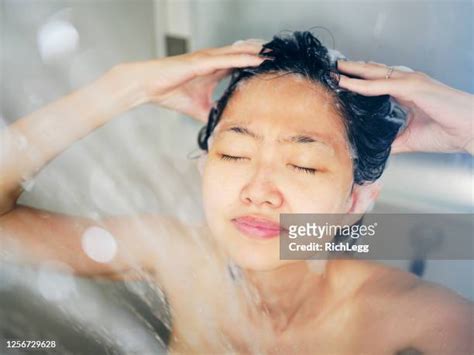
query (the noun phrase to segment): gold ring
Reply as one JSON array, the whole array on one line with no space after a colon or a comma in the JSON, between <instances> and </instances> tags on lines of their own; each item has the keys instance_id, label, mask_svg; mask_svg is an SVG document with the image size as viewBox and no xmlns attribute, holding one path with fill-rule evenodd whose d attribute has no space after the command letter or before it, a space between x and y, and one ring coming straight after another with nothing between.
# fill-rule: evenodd
<instances>
[{"instance_id":1,"label":"gold ring","mask_svg":"<svg viewBox=\"0 0 474 355\"><path fill-rule=\"evenodd\" d=\"M386 75L385 74L385 79L389 79L394 69L393 66L390 66L388 69L388 71Z\"/></svg>"}]
</instances>

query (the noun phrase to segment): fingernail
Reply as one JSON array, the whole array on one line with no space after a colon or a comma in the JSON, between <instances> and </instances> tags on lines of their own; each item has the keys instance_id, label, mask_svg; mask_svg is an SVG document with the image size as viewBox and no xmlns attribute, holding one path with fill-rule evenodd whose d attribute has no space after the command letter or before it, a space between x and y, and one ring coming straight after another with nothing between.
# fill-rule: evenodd
<instances>
[{"instance_id":1,"label":"fingernail","mask_svg":"<svg viewBox=\"0 0 474 355\"><path fill-rule=\"evenodd\" d=\"M262 44L266 42L264 39L255 38L251 38L244 41L246 42L257 43Z\"/></svg>"},{"instance_id":2,"label":"fingernail","mask_svg":"<svg viewBox=\"0 0 474 355\"><path fill-rule=\"evenodd\" d=\"M340 74L339 77L338 85L341 86L345 85L344 84L344 82L347 78L348 80L348 77L342 74Z\"/></svg>"},{"instance_id":3,"label":"fingernail","mask_svg":"<svg viewBox=\"0 0 474 355\"><path fill-rule=\"evenodd\" d=\"M395 69L406 72L414 72L414 70L406 66L401 66L401 65L399 66L394 66L394 70Z\"/></svg>"},{"instance_id":4,"label":"fingernail","mask_svg":"<svg viewBox=\"0 0 474 355\"><path fill-rule=\"evenodd\" d=\"M345 58L341 58L336 60L335 65L336 70L339 70L339 62L342 62L349 61Z\"/></svg>"},{"instance_id":5,"label":"fingernail","mask_svg":"<svg viewBox=\"0 0 474 355\"><path fill-rule=\"evenodd\" d=\"M232 46L236 46L244 44L246 42L243 40L237 40L239 41L235 41L232 45Z\"/></svg>"}]
</instances>

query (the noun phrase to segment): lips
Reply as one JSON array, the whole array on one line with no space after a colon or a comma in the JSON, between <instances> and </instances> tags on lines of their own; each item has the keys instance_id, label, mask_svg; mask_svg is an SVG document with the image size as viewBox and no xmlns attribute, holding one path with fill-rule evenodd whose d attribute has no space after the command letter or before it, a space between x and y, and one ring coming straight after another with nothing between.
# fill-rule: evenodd
<instances>
[{"instance_id":1,"label":"lips","mask_svg":"<svg viewBox=\"0 0 474 355\"><path fill-rule=\"evenodd\" d=\"M280 226L280 224L269 219L264 218L255 216L244 216L233 219L232 222L238 230L250 237L258 239L270 239L279 236L281 230L284 230Z\"/></svg>"}]
</instances>

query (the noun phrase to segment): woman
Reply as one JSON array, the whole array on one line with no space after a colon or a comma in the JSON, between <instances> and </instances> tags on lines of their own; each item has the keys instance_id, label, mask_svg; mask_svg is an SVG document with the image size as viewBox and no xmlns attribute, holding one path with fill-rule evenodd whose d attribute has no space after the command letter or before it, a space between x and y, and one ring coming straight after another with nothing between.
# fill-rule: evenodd
<instances>
[{"instance_id":1,"label":"woman","mask_svg":"<svg viewBox=\"0 0 474 355\"><path fill-rule=\"evenodd\" d=\"M6 142L1 165L1 210L0 225L3 239L20 261L34 263L52 259L68 264L80 276L102 275L113 279L142 278L150 277L162 287L170 303L173 324L169 352L209 354L235 353L296 354L472 354L472 304L448 289L422 281L408 273L374 263L351 260L332 260L312 268L304 261L280 260L275 230L279 230L278 217L280 213L365 213L376 198L380 188L377 183L401 123L394 115L387 93L410 109L408 127L395 141L398 151L419 150L472 151L472 134L465 129L471 125L472 97L436 82L423 74L388 70L382 65L339 61L336 69L325 48L308 32L297 32L287 37L276 37L264 46L254 41L141 63L120 64L92 84L12 124L2 134ZM194 230L175 219L150 214L126 217L111 217L99 221L63 215L16 205L23 179L30 177L69 145L124 111L146 102L153 102L189 115L207 123L199 138L200 147L207 151L201 164L206 225ZM84 246L84 236L95 233L112 235L118 245L116 257L108 261L94 259ZM228 89L214 108L211 97L214 86L234 68L246 68L235 71ZM338 80L337 70L370 81L344 76ZM369 138L377 141L375 152L369 149ZM375 120L363 123L370 113Z\"/></svg>"}]
</instances>

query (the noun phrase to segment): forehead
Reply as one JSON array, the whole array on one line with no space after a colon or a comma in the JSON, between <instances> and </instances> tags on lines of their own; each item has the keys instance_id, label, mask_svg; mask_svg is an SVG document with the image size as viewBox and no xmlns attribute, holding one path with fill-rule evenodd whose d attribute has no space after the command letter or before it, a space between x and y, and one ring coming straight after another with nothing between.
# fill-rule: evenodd
<instances>
[{"instance_id":1,"label":"forehead","mask_svg":"<svg viewBox=\"0 0 474 355\"><path fill-rule=\"evenodd\" d=\"M293 74L264 74L249 79L241 83L231 97L221 117L220 126L228 122L240 121L273 128L288 131L317 130L322 135L328 135L334 137L345 134L342 118L336 109L334 100L331 96L323 87L312 82L299 75Z\"/></svg>"}]
</instances>

